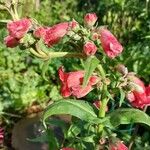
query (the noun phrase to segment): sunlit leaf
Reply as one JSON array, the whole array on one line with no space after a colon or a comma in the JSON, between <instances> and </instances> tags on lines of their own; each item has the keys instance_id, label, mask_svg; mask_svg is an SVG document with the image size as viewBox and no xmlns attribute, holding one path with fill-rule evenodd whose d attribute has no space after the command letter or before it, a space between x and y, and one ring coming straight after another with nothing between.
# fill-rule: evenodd
<instances>
[{"instance_id":1,"label":"sunlit leaf","mask_svg":"<svg viewBox=\"0 0 150 150\"><path fill-rule=\"evenodd\" d=\"M91 76L93 72L96 68L99 63L99 61L96 57L92 56L88 58L85 63L85 74L83 82L83 86L84 88L87 84L89 80L89 79Z\"/></svg>"},{"instance_id":2,"label":"sunlit leaf","mask_svg":"<svg viewBox=\"0 0 150 150\"><path fill-rule=\"evenodd\" d=\"M107 119L108 119L105 123L107 124L105 125L111 128L114 128L122 124L128 124L139 123L144 124L150 126L150 117L144 112L138 109L128 108L124 108L122 109L118 109L107 115Z\"/></svg>"}]
</instances>

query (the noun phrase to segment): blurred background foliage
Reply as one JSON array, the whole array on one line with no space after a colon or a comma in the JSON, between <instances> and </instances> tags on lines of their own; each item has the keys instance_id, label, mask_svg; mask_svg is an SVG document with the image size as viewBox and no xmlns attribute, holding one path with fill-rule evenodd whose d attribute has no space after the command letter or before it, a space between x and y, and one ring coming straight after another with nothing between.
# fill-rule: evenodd
<instances>
[{"instance_id":1,"label":"blurred background foliage","mask_svg":"<svg viewBox=\"0 0 150 150\"><path fill-rule=\"evenodd\" d=\"M37 21L43 25L51 26L53 24L65 21L69 21L73 18L82 24L83 20L83 16L89 12L94 12L98 15L99 19L98 21L100 25L106 25L119 39L124 47L124 52L120 57L116 58L129 68L129 71L134 71L144 80L146 84L150 83L150 4L149 0L20 0L19 9L19 14L21 18L26 16L35 18ZM68 59L70 60L65 60L59 59L53 60L49 63L43 61L33 57L29 55L28 51L20 50L17 48L10 49L5 46L3 42L4 38L7 34L5 21L11 19L10 15L4 10L0 10L0 94L0 112L1 114L17 112L22 113L24 112L35 103L43 107L44 107L49 100L56 100L60 98L58 81L57 76L57 69L62 63L68 70L77 69L81 66L77 66L70 62L77 60ZM141 138L137 144L137 150L139 146L138 143L141 143ZM144 141L146 137L144 133L142 140ZM43 77L43 69L45 74ZM145 141L146 145L148 140Z\"/></svg>"}]
</instances>

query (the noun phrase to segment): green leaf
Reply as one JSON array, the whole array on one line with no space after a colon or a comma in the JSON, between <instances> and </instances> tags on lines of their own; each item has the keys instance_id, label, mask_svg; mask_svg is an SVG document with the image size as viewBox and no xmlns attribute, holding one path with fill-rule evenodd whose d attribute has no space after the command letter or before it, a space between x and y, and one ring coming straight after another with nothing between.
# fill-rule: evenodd
<instances>
[{"instance_id":1,"label":"green leaf","mask_svg":"<svg viewBox=\"0 0 150 150\"><path fill-rule=\"evenodd\" d=\"M51 59L50 59L46 61L42 64L42 76L44 80L48 81L48 79L46 77L46 72L48 69L49 65L51 61Z\"/></svg>"},{"instance_id":2,"label":"green leaf","mask_svg":"<svg viewBox=\"0 0 150 150\"><path fill-rule=\"evenodd\" d=\"M107 119L109 119L104 123L106 123L105 125L111 128L114 128L122 124L127 124L140 123L145 124L149 126L150 126L150 117L144 112L138 109L128 108L124 108L122 109L118 109L107 115Z\"/></svg>"},{"instance_id":3,"label":"green leaf","mask_svg":"<svg viewBox=\"0 0 150 150\"><path fill-rule=\"evenodd\" d=\"M99 63L99 60L94 56L92 56L88 58L85 63L85 74L83 82L83 86L84 88L87 84L89 80L89 79L91 76L93 72L96 68Z\"/></svg>"},{"instance_id":4,"label":"green leaf","mask_svg":"<svg viewBox=\"0 0 150 150\"><path fill-rule=\"evenodd\" d=\"M125 93L121 88L120 90L120 97L119 106L120 108L125 98Z\"/></svg>"},{"instance_id":5,"label":"green leaf","mask_svg":"<svg viewBox=\"0 0 150 150\"><path fill-rule=\"evenodd\" d=\"M77 124L72 124L68 130L67 134L67 138L73 137L73 138L77 136L81 131L81 125L80 128L78 124L76 125Z\"/></svg>"},{"instance_id":6,"label":"green leaf","mask_svg":"<svg viewBox=\"0 0 150 150\"><path fill-rule=\"evenodd\" d=\"M67 99L63 100L65 99L61 100L60 100L56 102L55 102L49 106L48 107L45 111L43 115L43 122L45 126L45 122L47 118L48 119L50 116L60 114L69 114L76 117L81 119L82 120L96 124L97 123L101 123L105 120L103 120L99 118L97 118L97 115L95 113L93 108L89 103L82 100L74 100L70 99L66 100Z\"/></svg>"},{"instance_id":7,"label":"green leaf","mask_svg":"<svg viewBox=\"0 0 150 150\"><path fill-rule=\"evenodd\" d=\"M81 137L80 139L83 141L90 143L94 143L95 141L96 135L92 134L93 135L90 135L86 137Z\"/></svg>"}]
</instances>

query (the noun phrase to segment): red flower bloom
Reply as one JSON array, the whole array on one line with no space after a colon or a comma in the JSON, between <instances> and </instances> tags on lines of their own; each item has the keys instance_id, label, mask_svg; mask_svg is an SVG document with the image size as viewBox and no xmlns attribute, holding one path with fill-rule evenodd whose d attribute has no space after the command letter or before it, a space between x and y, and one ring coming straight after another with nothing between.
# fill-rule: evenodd
<instances>
[{"instance_id":1,"label":"red flower bloom","mask_svg":"<svg viewBox=\"0 0 150 150\"><path fill-rule=\"evenodd\" d=\"M0 127L0 144L2 144L4 139L4 132L3 128Z\"/></svg>"},{"instance_id":2,"label":"red flower bloom","mask_svg":"<svg viewBox=\"0 0 150 150\"><path fill-rule=\"evenodd\" d=\"M92 27L94 25L98 18L97 17L95 13L90 13L86 14L84 18L84 22L87 27Z\"/></svg>"},{"instance_id":3,"label":"red flower bloom","mask_svg":"<svg viewBox=\"0 0 150 150\"><path fill-rule=\"evenodd\" d=\"M59 42L62 37L65 36L66 32L67 33L69 25L69 23L65 22L64 23L60 23L53 26L54 27L49 28L46 30L44 38L45 44L47 44L49 47Z\"/></svg>"},{"instance_id":4,"label":"red flower bloom","mask_svg":"<svg viewBox=\"0 0 150 150\"><path fill-rule=\"evenodd\" d=\"M110 150L128 150L128 148L120 141L118 141L118 142L114 144L110 144L109 147Z\"/></svg>"},{"instance_id":5,"label":"red flower bloom","mask_svg":"<svg viewBox=\"0 0 150 150\"><path fill-rule=\"evenodd\" d=\"M44 38L44 37L46 33L46 29L48 28L44 27L40 27L36 29L33 33L33 35L37 38Z\"/></svg>"},{"instance_id":6,"label":"red flower bloom","mask_svg":"<svg viewBox=\"0 0 150 150\"><path fill-rule=\"evenodd\" d=\"M84 97L86 95L93 89L92 86L96 84L98 81L99 80L97 76L91 76L89 80L89 82L87 86L83 88L82 85L83 80L85 71L79 71L66 73L64 72L62 67L60 67L58 73L59 73L59 77L62 83L61 92L62 96L64 97L68 97L72 95L77 97L78 98Z\"/></svg>"},{"instance_id":7,"label":"red flower bloom","mask_svg":"<svg viewBox=\"0 0 150 150\"><path fill-rule=\"evenodd\" d=\"M148 87L145 87L144 83L138 78L134 76L133 76L129 78L131 79L129 80L133 80L132 81L136 86L135 88L131 93L127 94L127 98L133 107L135 107L143 109L144 106L149 105L150 105L150 89L149 85Z\"/></svg>"},{"instance_id":8,"label":"red flower bloom","mask_svg":"<svg viewBox=\"0 0 150 150\"><path fill-rule=\"evenodd\" d=\"M97 49L96 45L91 41L90 41L86 42L86 43L83 48L84 53L88 56L93 55L96 53Z\"/></svg>"},{"instance_id":9,"label":"red flower bloom","mask_svg":"<svg viewBox=\"0 0 150 150\"><path fill-rule=\"evenodd\" d=\"M9 36L7 36L4 40L4 41L6 45L6 46L11 48L15 47L19 44L19 40L13 37Z\"/></svg>"},{"instance_id":10,"label":"red flower bloom","mask_svg":"<svg viewBox=\"0 0 150 150\"><path fill-rule=\"evenodd\" d=\"M15 38L20 39L28 32L32 24L30 19L25 18L17 21L12 21L7 24L7 28L9 32L9 34L10 36Z\"/></svg>"},{"instance_id":11,"label":"red flower bloom","mask_svg":"<svg viewBox=\"0 0 150 150\"><path fill-rule=\"evenodd\" d=\"M120 54L123 50L123 49L122 45L121 45L113 34L108 30L104 28L102 28L98 31L100 31L100 39L102 47L104 50L104 51L108 57L113 58L114 58Z\"/></svg>"}]
</instances>

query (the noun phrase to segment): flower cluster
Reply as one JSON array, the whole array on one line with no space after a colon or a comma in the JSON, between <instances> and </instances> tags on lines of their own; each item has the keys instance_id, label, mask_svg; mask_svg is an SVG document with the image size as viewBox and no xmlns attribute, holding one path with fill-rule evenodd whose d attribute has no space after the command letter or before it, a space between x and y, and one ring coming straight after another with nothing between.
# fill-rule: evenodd
<instances>
[{"instance_id":1,"label":"flower cluster","mask_svg":"<svg viewBox=\"0 0 150 150\"><path fill-rule=\"evenodd\" d=\"M95 13L90 13L85 15L84 19L85 29L82 27L81 28L78 22L74 20L70 22L65 22L57 24L51 27L41 27L32 28L33 35L34 37L39 39L41 38L48 47L50 47L56 44L66 35L72 33L71 31L75 32L76 36L78 35L81 39L80 35L81 36L78 32L80 29L80 33L84 29L85 33L83 33L83 35L82 39L86 40L84 45L82 50L81 48L81 52L88 56L93 55L97 52L99 46L94 43L95 40L100 40L102 48L103 48L106 55L111 58L115 58L117 56L122 52L123 48L116 38L110 31L103 27L99 27L97 28L93 26L96 22L98 17L97 17ZM15 47L20 43L20 39L24 37L27 32L31 29L32 25L35 26L31 19L25 18L20 20L8 22L7 27L9 34L4 40L7 47L11 47L11 48ZM88 41L86 37L90 35L84 34L89 32L90 31L91 36Z\"/></svg>"}]
</instances>

